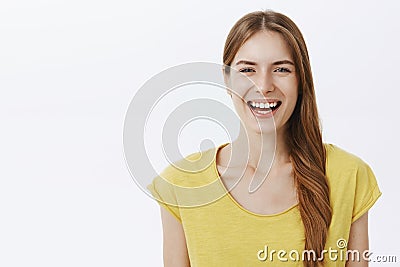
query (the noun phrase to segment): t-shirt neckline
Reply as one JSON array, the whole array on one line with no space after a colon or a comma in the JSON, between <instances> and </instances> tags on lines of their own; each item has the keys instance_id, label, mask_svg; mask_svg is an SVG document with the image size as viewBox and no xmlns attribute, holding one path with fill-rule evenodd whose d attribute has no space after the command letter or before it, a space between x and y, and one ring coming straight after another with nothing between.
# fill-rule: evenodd
<instances>
[{"instance_id":1,"label":"t-shirt neckline","mask_svg":"<svg viewBox=\"0 0 400 267\"><path fill-rule=\"evenodd\" d=\"M297 203L280 212L275 213L271 214L262 214L250 211L244 207L239 203L236 200L230 193L223 182L217 168L217 162L216 164L217 156L219 150L231 143L223 143L214 150L214 159L212 165L213 170L220 184L223 188L225 190L226 194L233 204L238 208L248 214L259 217L275 217L280 216L295 210L295 208L300 204L298 203Z\"/></svg>"}]
</instances>

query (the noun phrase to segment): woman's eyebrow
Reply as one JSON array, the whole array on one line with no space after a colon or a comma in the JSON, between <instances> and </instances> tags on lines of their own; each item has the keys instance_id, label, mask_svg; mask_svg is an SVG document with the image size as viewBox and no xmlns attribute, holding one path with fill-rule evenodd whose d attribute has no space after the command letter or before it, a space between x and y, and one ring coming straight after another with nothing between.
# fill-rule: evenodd
<instances>
[{"instance_id":1,"label":"woman's eyebrow","mask_svg":"<svg viewBox=\"0 0 400 267\"><path fill-rule=\"evenodd\" d=\"M292 61L285 59L286 60L281 60L273 62L272 65L276 65L289 64L294 66L294 63ZM250 65L257 65L257 63L252 61L246 60L240 60L234 65L241 65L239 64Z\"/></svg>"},{"instance_id":2,"label":"woman's eyebrow","mask_svg":"<svg viewBox=\"0 0 400 267\"><path fill-rule=\"evenodd\" d=\"M289 64L294 66L294 63L292 61L288 60L279 60L281 61L276 61L271 65L276 65Z\"/></svg>"},{"instance_id":3,"label":"woman's eyebrow","mask_svg":"<svg viewBox=\"0 0 400 267\"><path fill-rule=\"evenodd\" d=\"M243 64L248 65L256 65L258 64L252 61L244 60L239 60L235 65Z\"/></svg>"}]
</instances>

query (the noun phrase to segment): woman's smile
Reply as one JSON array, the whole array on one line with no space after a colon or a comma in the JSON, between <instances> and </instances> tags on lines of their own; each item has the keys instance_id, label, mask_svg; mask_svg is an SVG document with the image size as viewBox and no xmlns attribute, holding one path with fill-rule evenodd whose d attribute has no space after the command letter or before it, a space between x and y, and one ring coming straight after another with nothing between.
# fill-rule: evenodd
<instances>
[{"instance_id":1,"label":"woman's smile","mask_svg":"<svg viewBox=\"0 0 400 267\"><path fill-rule=\"evenodd\" d=\"M281 105L282 103L281 101L273 99L265 99L261 100L252 100L247 102L247 104L249 108L254 115L259 118L269 118L275 115L275 114Z\"/></svg>"}]
</instances>

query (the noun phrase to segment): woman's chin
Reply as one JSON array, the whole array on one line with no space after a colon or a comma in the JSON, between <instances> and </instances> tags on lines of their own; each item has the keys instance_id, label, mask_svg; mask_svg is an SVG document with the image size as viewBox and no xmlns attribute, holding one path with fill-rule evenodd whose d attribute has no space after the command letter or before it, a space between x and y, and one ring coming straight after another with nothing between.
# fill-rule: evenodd
<instances>
[{"instance_id":1,"label":"woman's chin","mask_svg":"<svg viewBox=\"0 0 400 267\"><path fill-rule=\"evenodd\" d=\"M246 127L247 130L252 132L253 133L260 134L268 136L274 135L276 134L276 130L275 123L273 122L263 122L263 123L256 124L258 123L252 123L251 127Z\"/></svg>"},{"instance_id":2,"label":"woman's chin","mask_svg":"<svg viewBox=\"0 0 400 267\"><path fill-rule=\"evenodd\" d=\"M248 133L249 134L253 133L254 134L262 134L268 136L275 135L277 131L277 126L276 121L273 117L263 118L259 118L255 116L252 114L242 114L245 116L239 116L243 119L241 119L242 124Z\"/></svg>"}]
</instances>

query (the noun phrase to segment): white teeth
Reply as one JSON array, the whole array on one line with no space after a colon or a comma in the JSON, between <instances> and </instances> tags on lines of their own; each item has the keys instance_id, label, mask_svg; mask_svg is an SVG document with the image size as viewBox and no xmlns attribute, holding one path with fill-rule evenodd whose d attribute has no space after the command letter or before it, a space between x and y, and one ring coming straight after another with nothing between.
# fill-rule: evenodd
<instances>
[{"instance_id":1,"label":"white teeth","mask_svg":"<svg viewBox=\"0 0 400 267\"><path fill-rule=\"evenodd\" d=\"M270 102L272 103L264 102L257 102L251 101L250 104L252 107L263 108L271 108L276 107L278 103L276 102Z\"/></svg>"}]
</instances>

